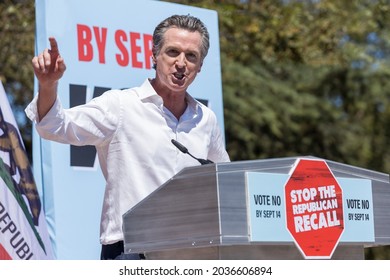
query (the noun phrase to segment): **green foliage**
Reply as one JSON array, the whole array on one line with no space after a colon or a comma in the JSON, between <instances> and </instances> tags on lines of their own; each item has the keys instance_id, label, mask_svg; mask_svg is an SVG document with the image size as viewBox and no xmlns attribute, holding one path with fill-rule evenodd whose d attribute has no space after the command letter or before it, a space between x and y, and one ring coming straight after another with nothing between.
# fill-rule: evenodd
<instances>
[{"instance_id":1,"label":"green foliage","mask_svg":"<svg viewBox=\"0 0 390 280\"><path fill-rule=\"evenodd\" d=\"M251 1L170 1L178 3L190 4L217 10L219 15L227 147L232 160L241 160L292 156L297 155L311 155L387 173L390 172L390 35L390 2L386 0L370 1L327 0L315 1L277 1L273 0ZM366 249L366 259L390 259L389 246Z\"/></svg>"},{"instance_id":2,"label":"green foliage","mask_svg":"<svg viewBox=\"0 0 390 280\"><path fill-rule=\"evenodd\" d=\"M250 1L170 1L178 3L189 4L217 10L219 15L227 146L233 160L279 157L294 155L312 155L389 173L390 169L389 132L387 128L389 123L389 56L390 52L389 35L389 1L345 1L333 0L311 1L278 1L272 0Z\"/></svg>"},{"instance_id":3,"label":"green foliage","mask_svg":"<svg viewBox=\"0 0 390 280\"><path fill-rule=\"evenodd\" d=\"M28 0L10 1L12 0L4 0L0 2L0 34L1 38L0 43L0 78L8 95L11 105L15 113L23 139L28 150L31 148L31 124L26 121L23 111L27 103L32 100L33 92L33 73L31 65L31 60L34 53L35 20L34 1Z\"/></svg>"}]
</instances>

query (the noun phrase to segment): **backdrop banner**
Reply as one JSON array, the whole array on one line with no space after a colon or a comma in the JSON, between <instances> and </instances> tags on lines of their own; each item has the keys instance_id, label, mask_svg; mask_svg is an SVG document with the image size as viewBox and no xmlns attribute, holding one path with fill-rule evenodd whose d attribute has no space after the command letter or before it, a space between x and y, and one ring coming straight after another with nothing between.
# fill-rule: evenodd
<instances>
[{"instance_id":1,"label":"backdrop banner","mask_svg":"<svg viewBox=\"0 0 390 280\"><path fill-rule=\"evenodd\" d=\"M67 69L59 84L59 96L65 108L82 104L112 88L128 88L138 86L147 78L153 78L155 74L151 58L152 36L155 26L168 16L175 14L189 14L200 18L208 28L210 35L210 49L201 71L189 91L192 96L205 103L215 112L222 131L224 130L221 73L219 46L218 15L215 11L159 1L131 0L114 0L110 1L94 0L36 0L36 54L49 47L48 37L52 36L57 39L61 56L64 57ZM56 257L60 259L99 259L101 247L99 243L99 225L105 182L99 167L95 148L91 146L78 147L56 143L40 139L34 128L33 137L34 172L36 180L42 187L46 215ZM39 89L35 81L35 93Z\"/></svg>"}]
</instances>

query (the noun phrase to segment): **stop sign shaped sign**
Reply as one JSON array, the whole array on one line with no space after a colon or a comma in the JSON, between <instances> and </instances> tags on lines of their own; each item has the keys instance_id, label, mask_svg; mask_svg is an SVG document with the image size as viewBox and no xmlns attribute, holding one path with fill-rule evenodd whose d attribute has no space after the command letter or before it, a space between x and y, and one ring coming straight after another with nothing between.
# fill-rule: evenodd
<instances>
[{"instance_id":1,"label":"stop sign shaped sign","mask_svg":"<svg viewBox=\"0 0 390 280\"><path fill-rule=\"evenodd\" d=\"M304 257L308 259L330 259L335 249L344 230L344 224L342 196L342 190L333 174L324 160L310 159L298 159L285 186L286 216L286 220L287 228Z\"/></svg>"}]
</instances>

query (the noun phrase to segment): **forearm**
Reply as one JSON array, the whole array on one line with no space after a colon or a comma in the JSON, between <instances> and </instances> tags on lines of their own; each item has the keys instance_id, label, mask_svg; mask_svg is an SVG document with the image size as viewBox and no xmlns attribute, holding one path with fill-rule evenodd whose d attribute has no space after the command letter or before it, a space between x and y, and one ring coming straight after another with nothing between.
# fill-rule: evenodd
<instances>
[{"instance_id":1,"label":"forearm","mask_svg":"<svg viewBox=\"0 0 390 280\"><path fill-rule=\"evenodd\" d=\"M39 120L42 120L46 115L52 107L56 100L57 96L57 90L58 82L54 82L54 83L48 85L44 85L40 84L39 87L39 91L37 103L37 107Z\"/></svg>"},{"instance_id":2,"label":"forearm","mask_svg":"<svg viewBox=\"0 0 390 280\"><path fill-rule=\"evenodd\" d=\"M43 52L36 56L32 60L32 64L34 72L39 82L39 91L37 107L39 121L43 119L49 111L53 105L56 99L57 95L57 90L58 82L65 72L66 68L63 58L60 56L56 40L52 36L49 38L51 50L46 48Z\"/></svg>"}]
</instances>

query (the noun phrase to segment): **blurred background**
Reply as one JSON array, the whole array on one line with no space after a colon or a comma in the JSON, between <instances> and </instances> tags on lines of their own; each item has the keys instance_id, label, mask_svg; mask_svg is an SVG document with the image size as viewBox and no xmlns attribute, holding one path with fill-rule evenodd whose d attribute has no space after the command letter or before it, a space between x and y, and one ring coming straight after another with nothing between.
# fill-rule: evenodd
<instances>
[{"instance_id":1,"label":"blurred background","mask_svg":"<svg viewBox=\"0 0 390 280\"><path fill-rule=\"evenodd\" d=\"M219 24L224 106L225 132L227 149L233 161L309 155L390 174L390 0L220 0L180 1L166 1L216 10L219 16ZM16 119L32 164L32 143L31 122L26 119L24 109L33 97L34 78L31 63L34 52L35 26L35 0L0 0L0 76ZM365 249L365 259L390 259L390 246Z\"/></svg>"}]
</instances>

